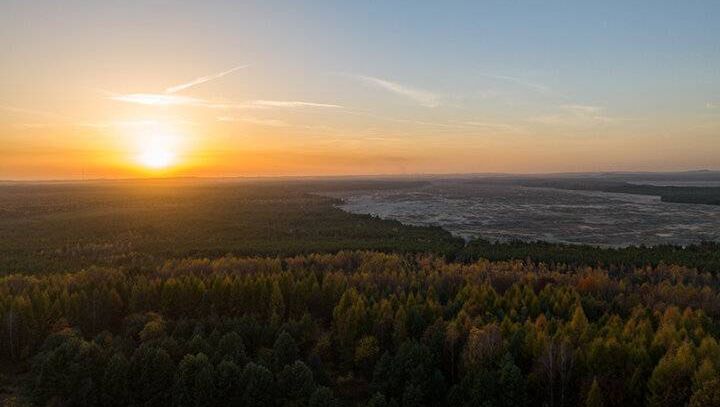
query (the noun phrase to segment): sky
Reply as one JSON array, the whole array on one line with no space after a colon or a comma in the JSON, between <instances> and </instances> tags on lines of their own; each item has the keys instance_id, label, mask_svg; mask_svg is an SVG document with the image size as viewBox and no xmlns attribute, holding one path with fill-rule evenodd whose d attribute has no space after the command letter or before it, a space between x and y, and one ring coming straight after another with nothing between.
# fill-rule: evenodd
<instances>
[{"instance_id":1,"label":"sky","mask_svg":"<svg viewBox=\"0 0 720 407\"><path fill-rule=\"evenodd\" d=\"M1 1L0 8L0 179L62 179L173 176L240 176L483 173L487 172L528 173L599 171L665 171L720 168L720 1L362 1L358 2L292 1Z\"/></svg>"}]
</instances>

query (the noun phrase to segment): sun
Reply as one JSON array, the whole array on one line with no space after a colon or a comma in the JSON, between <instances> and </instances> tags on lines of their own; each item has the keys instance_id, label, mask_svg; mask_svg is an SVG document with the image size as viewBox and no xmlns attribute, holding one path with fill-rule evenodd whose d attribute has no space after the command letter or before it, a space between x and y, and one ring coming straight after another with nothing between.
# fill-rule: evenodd
<instances>
[{"instance_id":1,"label":"sun","mask_svg":"<svg viewBox=\"0 0 720 407\"><path fill-rule=\"evenodd\" d=\"M151 146L140 153L138 160L142 165L151 169L165 169L173 164L175 157L174 153L162 147Z\"/></svg>"},{"instance_id":2,"label":"sun","mask_svg":"<svg viewBox=\"0 0 720 407\"><path fill-rule=\"evenodd\" d=\"M153 134L148 134L138 140L138 153L136 159L139 164L147 169L156 170L166 169L176 164L177 156L177 138L168 133L155 133Z\"/></svg>"},{"instance_id":3,"label":"sun","mask_svg":"<svg viewBox=\"0 0 720 407\"><path fill-rule=\"evenodd\" d=\"M132 163L133 167L146 173L150 173L154 176L162 175L186 165L185 161L190 144L185 130L177 121L143 119L126 120L126 124L121 134L128 143L127 146L131 154L128 158Z\"/></svg>"}]
</instances>

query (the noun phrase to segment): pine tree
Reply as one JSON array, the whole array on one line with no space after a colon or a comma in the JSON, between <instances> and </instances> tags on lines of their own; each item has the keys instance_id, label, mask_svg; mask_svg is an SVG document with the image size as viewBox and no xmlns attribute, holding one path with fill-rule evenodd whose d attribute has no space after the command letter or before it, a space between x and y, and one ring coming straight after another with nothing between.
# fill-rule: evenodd
<instances>
[{"instance_id":1,"label":"pine tree","mask_svg":"<svg viewBox=\"0 0 720 407\"><path fill-rule=\"evenodd\" d=\"M178 366L178 374L175 393L176 399L176 404L180 406L200 406L212 403L215 391L214 384L214 373L213 368L205 354L200 353L196 355L186 355L182 360Z\"/></svg>"},{"instance_id":2,"label":"pine tree","mask_svg":"<svg viewBox=\"0 0 720 407\"><path fill-rule=\"evenodd\" d=\"M120 352L112 356L106 366L102 382L102 401L104 406L124 406L129 404L129 371L130 367L129 362Z\"/></svg>"},{"instance_id":3,"label":"pine tree","mask_svg":"<svg viewBox=\"0 0 720 407\"><path fill-rule=\"evenodd\" d=\"M234 361L226 359L223 359L217 366L215 370L216 374L216 390L217 400L218 400L227 405L240 405L243 390L241 387L242 369L238 367Z\"/></svg>"},{"instance_id":4,"label":"pine tree","mask_svg":"<svg viewBox=\"0 0 720 407\"><path fill-rule=\"evenodd\" d=\"M272 374L269 370L250 361L245 367L242 374L241 379L243 390L242 401L241 405L249 407L261 407L273 405L276 395L275 385Z\"/></svg>"},{"instance_id":5,"label":"pine tree","mask_svg":"<svg viewBox=\"0 0 720 407\"><path fill-rule=\"evenodd\" d=\"M367 407L387 407L388 404L386 399L384 395L383 394L378 392L373 395L370 399L367 404Z\"/></svg>"},{"instance_id":6,"label":"pine tree","mask_svg":"<svg viewBox=\"0 0 720 407\"><path fill-rule=\"evenodd\" d=\"M695 368L695 362L691 346L687 341L675 351L668 352L660 361L654 370L648 382L648 404L653 407L668 407L681 405L685 405L690 398L692 385L692 378Z\"/></svg>"},{"instance_id":7,"label":"pine tree","mask_svg":"<svg viewBox=\"0 0 720 407\"><path fill-rule=\"evenodd\" d=\"M402 407L421 407L423 404L423 393L419 386L412 384L408 384L405 388L403 392L402 399Z\"/></svg>"},{"instance_id":8,"label":"pine tree","mask_svg":"<svg viewBox=\"0 0 720 407\"><path fill-rule=\"evenodd\" d=\"M273 346L273 363L275 371L280 371L286 365L293 363L299 356L299 351L294 339L290 334L283 330L277 338Z\"/></svg>"},{"instance_id":9,"label":"pine tree","mask_svg":"<svg viewBox=\"0 0 720 407\"><path fill-rule=\"evenodd\" d=\"M520 369L516 366L510 353L506 353L501 363L499 373L500 395L500 405L508 407L519 406L524 406L527 402L527 397L525 380Z\"/></svg>"},{"instance_id":10,"label":"pine tree","mask_svg":"<svg viewBox=\"0 0 720 407\"><path fill-rule=\"evenodd\" d=\"M315 385L313 376L311 370L301 361L295 361L293 364L285 366L278 376L278 381L277 385L278 393L285 401L286 405L292 404L293 405L305 404L308 400L315 390Z\"/></svg>"},{"instance_id":11,"label":"pine tree","mask_svg":"<svg viewBox=\"0 0 720 407\"><path fill-rule=\"evenodd\" d=\"M247 361L244 344L240 335L235 332L230 332L221 337L218 343L215 359L217 361L226 360L230 360L234 362L239 366L243 366Z\"/></svg>"},{"instance_id":12,"label":"pine tree","mask_svg":"<svg viewBox=\"0 0 720 407\"><path fill-rule=\"evenodd\" d=\"M315 391L310 398L308 403L308 407L338 407L338 402L333 393L328 387L320 386Z\"/></svg>"},{"instance_id":13,"label":"pine tree","mask_svg":"<svg viewBox=\"0 0 720 407\"><path fill-rule=\"evenodd\" d=\"M585 405L587 407L603 407L604 405L602 393L599 385L596 378L594 378L591 386L586 398Z\"/></svg>"},{"instance_id":14,"label":"pine tree","mask_svg":"<svg viewBox=\"0 0 720 407\"><path fill-rule=\"evenodd\" d=\"M701 387L694 392L690 400L689 407L715 407L720 406L720 379L716 377L704 382Z\"/></svg>"}]
</instances>

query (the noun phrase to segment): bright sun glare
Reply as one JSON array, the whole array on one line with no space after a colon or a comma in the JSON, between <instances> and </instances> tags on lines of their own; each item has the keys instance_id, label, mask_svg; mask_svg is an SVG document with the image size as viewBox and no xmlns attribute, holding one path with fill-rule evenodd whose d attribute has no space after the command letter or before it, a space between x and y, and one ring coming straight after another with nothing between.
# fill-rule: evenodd
<instances>
[{"instance_id":1,"label":"bright sun glare","mask_svg":"<svg viewBox=\"0 0 720 407\"><path fill-rule=\"evenodd\" d=\"M150 134L145 133L138 138L138 147L137 162L145 168L156 170L165 169L175 164L177 159L177 154L178 142L177 137L172 135L174 133L166 132L159 132Z\"/></svg>"},{"instance_id":2,"label":"bright sun glare","mask_svg":"<svg viewBox=\"0 0 720 407\"><path fill-rule=\"evenodd\" d=\"M146 167L154 169L161 169L169 167L174 162L174 155L172 152L162 148L155 147L151 147L141 152L139 158L139 162Z\"/></svg>"}]
</instances>

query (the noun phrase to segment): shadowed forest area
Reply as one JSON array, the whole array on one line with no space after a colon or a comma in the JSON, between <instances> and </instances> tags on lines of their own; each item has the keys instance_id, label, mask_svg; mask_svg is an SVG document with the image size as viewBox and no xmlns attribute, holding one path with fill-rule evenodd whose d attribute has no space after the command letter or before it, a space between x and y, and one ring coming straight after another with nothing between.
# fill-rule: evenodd
<instances>
[{"instance_id":1,"label":"shadowed forest area","mask_svg":"<svg viewBox=\"0 0 720 407\"><path fill-rule=\"evenodd\" d=\"M659 196L663 202L697 204L720 205L720 187L698 186L678 186L656 185L637 184L621 181L586 179L545 179L541 180L532 180L520 181L523 185L533 187L552 188L574 190L596 191L642 195Z\"/></svg>"},{"instance_id":2,"label":"shadowed forest area","mask_svg":"<svg viewBox=\"0 0 720 407\"><path fill-rule=\"evenodd\" d=\"M281 256L317 252L332 252L344 249L364 249L388 251L453 253L463 242L440 228L419 228L366 216L350 215L335 207L335 200L307 193L311 191L330 191L337 189L392 188L413 183L370 181L281 182L277 181L215 182L192 180L159 180L155 181L123 181L74 184L9 184L0 188L0 272L40 273L77 270L90 266L117 266L137 270L153 270L168 258L206 256L215 257L227 254L258 256Z\"/></svg>"},{"instance_id":3,"label":"shadowed forest area","mask_svg":"<svg viewBox=\"0 0 720 407\"><path fill-rule=\"evenodd\" d=\"M74 184L17 184L0 186L2 247L0 287L0 344L6 401L17 405L196 406L204 405L387 406L460 405L647 406L708 405L720 396L719 294L717 244L608 249L544 243L461 241L440 228L412 227L366 215L352 215L335 208L336 200L311 193L354 188L402 188L402 182L333 181L204 183L189 180Z\"/></svg>"},{"instance_id":4,"label":"shadowed forest area","mask_svg":"<svg viewBox=\"0 0 720 407\"><path fill-rule=\"evenodd\" d=\"M39 405L178 406L222 405L377 406L467 405L506 406L539 405L561 406L590 405L706 406L718 398L720 357L717 318L720 311L717 276L678 266L641 267L620 273L592 267L553 267L519 261L502 262L450 263L436 257L344 251L333 255L311 255L282 258L248 258L190 259L169 261L153 272L140 274L114 268L92 268L81 272L7 276L0 279L0 310L4 316L1 338L4 364L27 363L26 397Z\"/></svg>"}]
</instances>

